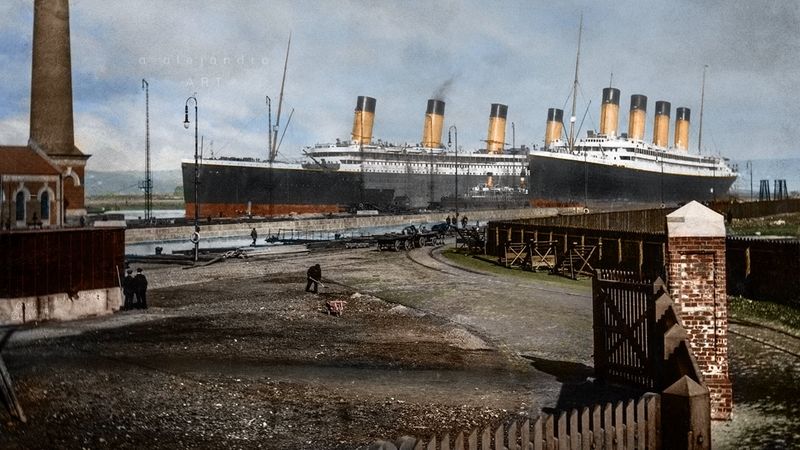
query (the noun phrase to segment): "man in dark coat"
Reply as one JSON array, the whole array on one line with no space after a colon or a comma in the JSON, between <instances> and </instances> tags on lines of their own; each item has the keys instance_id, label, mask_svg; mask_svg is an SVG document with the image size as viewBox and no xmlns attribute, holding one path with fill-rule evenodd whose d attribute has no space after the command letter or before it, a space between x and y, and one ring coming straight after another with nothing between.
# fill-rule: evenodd
<instances>
[{"instance_id":1,"label":"man in dark coat","mask_svg":"<svg viewBox=\"0 0 800 450\"><path fill-rule=\"evenodd\" d=\"M468 220L467 216L465 215L464 215L461 220L462 224L462 228L465 229L467 228Z\"/></svg>"},{"instance_id":2,"label":"man in dark coat","mask_svg":"<svg viewBox=\"0 0 800 450\"><path fill-rule=\"evenodd\" d=\"M140 309L147 309L146 292L148 283L146 278L143 273L143 268L137 268L137 274L134 278L134 283L136 296L138 301L137 302L136 307Z\"/></svg>"},{"instance_id":3,"label":"man in dark coat","mask_svg":"<svg viewBox=\"0 0 800 450\"><path fill-rule=\"evenodd\" d=\"M307 272L307 279L306 292L310 292L313 284L313 292L316 293L318 292L318 284L321 280L322 274L320 264L315 265L310 267Z\"/></svg>"},{"instance_id":4,"label":"man in dark coat","mask_svg":"<svg viewBox=\"0 0 800 450\"><path fill-rule=\"evenodd\" d=\"M125 278L123 279L122 284L124 299L122 310L132 309L134 305L135 282L132 269L127 269Z\"/></svg>"},{"instance_id":5,"label":"man in dark coat","mask_svg":"<svg viewBox=\"0 0 800 450\"><path fill-rule=\"evenodd\" d=\"M257 237L257 233L256 228L252 228L251 234L252 242L251 246L256 246Z\"/></svg>"}]
</instances>

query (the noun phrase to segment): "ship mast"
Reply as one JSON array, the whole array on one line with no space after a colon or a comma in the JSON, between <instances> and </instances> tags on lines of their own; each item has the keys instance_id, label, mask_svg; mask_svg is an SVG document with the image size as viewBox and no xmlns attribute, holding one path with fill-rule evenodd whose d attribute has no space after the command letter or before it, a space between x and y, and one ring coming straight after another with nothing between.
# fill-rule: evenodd
<instances>
[{"instance_id":1,"label":"ship mast","mask_svg":"<svg viewBox=\"0 0 800 450\"><path fill-rule=\"evenodd\" d=\"M583 17L581 13L580 21L577 52L576 58L575 73L573 85L572 102L572 106L570 118L570 124L569 147L570 151L574 151L574 145L575 139L574 132L575 132L574 128L576 120L576 104L577 98L578 76L580 52L582 32L582 27Z\"/></svg>"},{"instance_id":2,"label":"ship mast","mask_svg":"<svg viewBox=\"0 0 800 450\"><path fill-rule=\"evenodd\" d=\"M705 87L706 71L709 65L704 65L703 72L701 93L701 97L700 114L699 122L698 145L698 154L702 154L701 144L702 142L703 113L704 105L704 91Z\"/></svg>"},{"instance_id":3,"label":"ship mast","mask_svg":"<svg viewBox=\"0 0 800 450\"><path fill-rule=\"evenodd\" d=\"M270 163L274 161L277 155L279 146L278 143L277 134L280 124L280 120L284 91L288 62L291 40L291 34L290 32L287 46L287 50L286 54L282 81L277 112L277 116L274 128L271 132L272 146L270 150L269 159Z\"/></svg>"}]
</instances>

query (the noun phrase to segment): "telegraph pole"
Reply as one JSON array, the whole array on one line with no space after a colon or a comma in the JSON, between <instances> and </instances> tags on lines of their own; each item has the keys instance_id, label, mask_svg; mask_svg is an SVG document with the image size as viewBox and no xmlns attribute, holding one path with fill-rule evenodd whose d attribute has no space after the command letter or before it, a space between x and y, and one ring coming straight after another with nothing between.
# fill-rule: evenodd
<instances>
[{"instance_id":1,"label":"telegraph pole","mask_svg":"<svg viewBox=\"0 0 800 450\"><path fill-rule=\"evenodd\" d=\"M145 92L145 117L146 121L145 134L145 179L139 183L139 188L143 190L145 198L144 215L145 222L149 223L154 220L152 209L153 209L152 200L152 190L153 186L152 181L150 154L149 112L149 83L144 79L142 79L142 88Z\"/></svg>"}]
</instances>

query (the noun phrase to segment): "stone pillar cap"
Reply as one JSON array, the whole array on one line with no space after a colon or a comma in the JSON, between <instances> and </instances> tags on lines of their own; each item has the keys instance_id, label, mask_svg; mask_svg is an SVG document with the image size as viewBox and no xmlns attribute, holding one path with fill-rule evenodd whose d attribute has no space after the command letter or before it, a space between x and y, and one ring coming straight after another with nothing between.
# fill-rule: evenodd
<instances>
[{"instance_id":1,"label":"stone pillar cap","mask_svg":"<svg viewBox=\"0 0 800 450\"><path fill-rule=\"evenodd\" d=\"M725 237L726 233L724 221L724 217L718 213L696 201L691 202L671 213L666 216L666 225L668 238L677 237Z\"/></svg>"}]
</instances>

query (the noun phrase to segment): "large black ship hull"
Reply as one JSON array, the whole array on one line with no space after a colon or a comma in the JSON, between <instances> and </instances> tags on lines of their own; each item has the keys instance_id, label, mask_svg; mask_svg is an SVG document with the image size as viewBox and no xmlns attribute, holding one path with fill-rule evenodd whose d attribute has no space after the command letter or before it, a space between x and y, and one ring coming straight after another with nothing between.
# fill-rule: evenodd
<instances>
[{"instance_id":1,"label":"large black ship hull","mask_svg":"<svg viewBox=\"0 0 800 450\"><path fill-rule=\"evenodd\" d=\"M290 168L276 164L274 168L261 164L217 164L207 161L199 167L197 198L200 217L237 217L245 215L264 216L311 213L337 213L359 206L369 208L374 207L382 210L426 208L440 203L443 197L453 196L457 190L462 194L474 186L486 182L486 175L466 173L457 176L432 173L407 173L351 172L336 170ZM182 163L182 171L186 212L187 216L193 216L195 200L194 163ZM498 184L513 183L515 177L496 177L493 181Z\"/></svg>"},{"instance_id":2,"label":"large black ship hull","mask_svg":"<svg viewBox=\"0 0 800 450\"><path fill-rule=\"evenodd\" d=\"M574 203L582 203L586 200L593 202L630 202L660 204L672 204L694 200L704 201L725 197L737 177L692 176L640 170L618 166L579 161L532 154L529 157L529 173L530 177L529 196L532 204L542 201L554 201Z\"/></svg>"}]
</instances>

